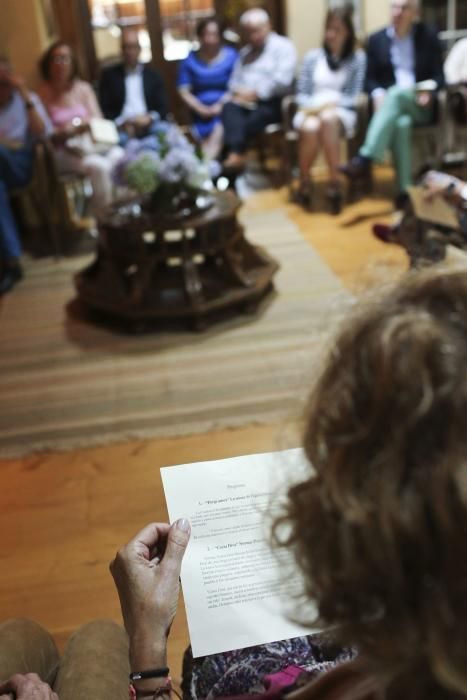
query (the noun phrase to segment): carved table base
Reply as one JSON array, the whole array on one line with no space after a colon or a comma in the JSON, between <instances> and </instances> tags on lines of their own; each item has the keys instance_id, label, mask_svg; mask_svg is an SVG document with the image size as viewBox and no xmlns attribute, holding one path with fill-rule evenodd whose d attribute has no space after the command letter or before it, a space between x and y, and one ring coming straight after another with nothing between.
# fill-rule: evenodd
<instances>
[{"instance_id":1,"label":"carved table base","mask_svg":"<svg viewBox=\"0 0 467 700\"><path fill-rule=\"evenodd\" d=\"M92 308L129 323L166 318L190 318L194 327L200 329L205 326L209 316L215 313L216 319L224 311L252 312L255 306L272 288L272 279L279 266L264 250L247 242L243 227L235 218L241 203L232 192L213 194L213 205L203 212L177 222L159 219L156 212L143 211L137 201L115 209L100 223L97 256L94 262L74 277L79 299Z\"/></svg>"}]
</instances>

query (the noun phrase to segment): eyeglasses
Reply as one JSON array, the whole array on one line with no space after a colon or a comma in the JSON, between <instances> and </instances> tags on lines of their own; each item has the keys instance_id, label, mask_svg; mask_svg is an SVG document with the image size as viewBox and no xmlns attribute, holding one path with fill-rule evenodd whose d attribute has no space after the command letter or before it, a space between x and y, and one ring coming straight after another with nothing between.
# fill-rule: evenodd
<instances>
[{"instance_id":1,"label":"eyeglasses","mask_svg":"<svg viewBox=\"0 0 467 700\"><path fill-rule=\"evenodd\" d=\"M52 63L59 64L69 64L73 61L72 60L71 56L60 55L56 55L51 58Z\"/></svg>"}]
</instances>

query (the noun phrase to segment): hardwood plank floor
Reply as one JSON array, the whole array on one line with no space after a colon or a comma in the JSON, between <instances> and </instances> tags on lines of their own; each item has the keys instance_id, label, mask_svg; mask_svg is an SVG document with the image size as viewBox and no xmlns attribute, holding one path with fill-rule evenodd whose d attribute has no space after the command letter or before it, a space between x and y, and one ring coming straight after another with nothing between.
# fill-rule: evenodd
<instances>
[{"instance_id":1,"label":"hardwood plank floor","mask_svg":"<svg viewBox=\"0 0 467 700\"><path fill-rule=\"evenodd\" d=\"M272 450L292 446L281 424L224 431L175 439L134 442L66 453L37 455L22 459L0 461L0 558L1 564L0 591L0 620L15 616L31 617L49 629L61 649L72 631L81 624L97 617L108 617L120 621L118 601L108 569L108 563L117 548L148 521L167 518L159 472L160 466ZM344 283L354 291L399 275L407 266L406 256L396 246L386 246L373 239L370 232L372 221L388 219L391 208L389 199L368 199L349 207L337 218L321 213L308 214L288 202L285 191L265 191L254 196L245 206L246 210L259 211L283 206L305 236ZM170 661L175 676L188 638L185 618L182 609L173 628L170 646Z\"/></svg>"}]
</instances>

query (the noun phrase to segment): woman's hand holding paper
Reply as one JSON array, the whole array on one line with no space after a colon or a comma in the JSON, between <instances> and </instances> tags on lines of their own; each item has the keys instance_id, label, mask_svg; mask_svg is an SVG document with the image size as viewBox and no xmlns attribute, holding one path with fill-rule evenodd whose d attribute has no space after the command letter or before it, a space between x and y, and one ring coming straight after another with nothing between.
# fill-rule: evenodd
<instances>
[{"instance_id":1,"label":"woman's hand holding paper","mask_svg":"<svg viewBox=\"0 0 467 700\"><path fill-rule=\"evenodd\" d=\"M120 549L109 566L118 591L125 627L130 639L131 655L139 654L138 649L151 649L162 658L165 654L166 640L177 609L179 594L179 579L182 560L190 537L190 524L186 519L177 520L172 526L166 523L151 523L142 530L127 544Z\"/></svg>"}]
</instances>

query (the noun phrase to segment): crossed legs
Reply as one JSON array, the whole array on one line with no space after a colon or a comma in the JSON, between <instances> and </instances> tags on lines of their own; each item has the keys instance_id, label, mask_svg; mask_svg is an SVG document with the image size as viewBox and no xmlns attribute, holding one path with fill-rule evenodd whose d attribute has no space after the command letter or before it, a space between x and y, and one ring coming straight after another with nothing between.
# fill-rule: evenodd
<instances>
[{"instance_id":1,"label":"crossed legs","mask_svg":"<svg viewBox=\"0 0 467 700\"><path fill-rule=\"evenodd\" d=\"M403 89L396 86L389 89L381 106L371 119L364 143L360 150L361 155L371 160L379 161L383 160L386 150L391 148L393 155L399 192L404 192L411 183L412 178L411 165L411 157L412 147L411 143L412 125L419 125L428 124L432 117L432 109L418 105L414 91L410 89Z\"/></svg>"}]
</instances>

